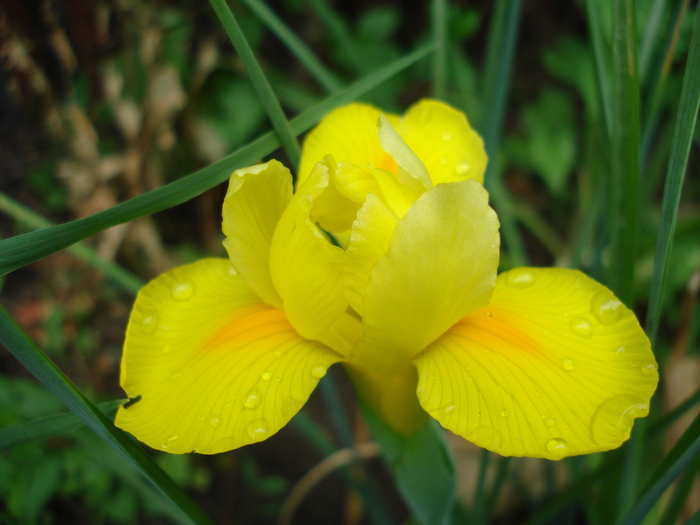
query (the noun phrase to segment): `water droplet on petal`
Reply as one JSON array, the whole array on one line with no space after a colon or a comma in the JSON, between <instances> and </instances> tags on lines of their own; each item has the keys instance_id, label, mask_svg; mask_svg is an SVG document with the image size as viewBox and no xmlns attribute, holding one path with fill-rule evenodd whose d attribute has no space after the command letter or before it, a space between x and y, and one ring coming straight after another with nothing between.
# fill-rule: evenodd
<instances>
[{"instance_id":1,"label":"water droplet on petal","mask_svg":"<svg viewBox=\"0 0 700 525\"><path fill-rule=\"evenodd\" d=\"M238 275L236 269L231 265L229 265L228 270L227 272L229 277L233 277Z\"/></svg>"},{"instance_id":2,"label":"water droplet on petal","mask_svg":"<svg viewBox=\"0 0 700 525\"><path fill-rule=\"evenodd\" d=\"M593 331L593 327L591 323L585 318L581 317L576 317L570 320L570 327L573 332L580 337L587 339L591 338Z\"/></svg>"},{"instance_id":3,"label":"water droplet on petal","mask_svg":"<svg viewBox=\"0 0 700 525\"><path fill-rule=\"evenodd\" d=\"M142 331L146 334L153 334L157 327L159 318L157 312L154 310L150 310L143 318L141 322Z\"/></svg>"},{"instance_id":4,"label":"water droplet on petal","mask_svg":"<svg viewBox=\"0 0 700 525\"><path fill-rule=\"evenodd\" d=\"M569 358L563 358L561 362L564 369L568 371L574 370L575 366L573 359Z\"/></svg>"},{"instance_id":5,"label":"water droplet on petal","mask_svg":"<svg viewBox=\"0 0 700 525\"><path fill-rule=\"evenodd\" d=\"M605 325L612 325L618 321L623 311L622 304L609 290L602 290L595 295L591 301L591 311L600 322Z\"/></svg>"},{"instance_id":6,"label":"water droplet on petal","mask_svg":"<svg viewBox=\"0 0 700 525\"><path fill-rule=\"evenodd\" d=\"M546 447L550 454L557 456L563 456L567 453L568 449L568 445L564 439L560 438L553 438L546 443Z\"/></svg>"},{"instance_id":7,"label":"water droplet on petal","mask_svg":"<svg viewBox=\"0 0 700 525\"><path fill-rule=\"evenodd\" d=\"M489 317L493 317L493 313L491 311L487 311L486 314Z\"/></svg>"},{"instance_id":8,"label":"water droplet on petal","mask_svg":"<svg viewBox=\"0 0 700 525\"><path fill-rule=\"evenodd\" d=\"M508 415L508 411L504 409L505 410L501 411L501 417L507 417Z\"/></svg>"},{"instance_id":9,"label":"water droplet on petal","mask_svg":"<svg viewBox=\"0 0 700 525\"><path fill-rule=\"evenodd\" d=\"M554 426L555 424L555 420L552 418L549 418L545 419L545 424L548 426Z\"/></svg>"},{"instance_id":10,"label":"water droplet on petal","mask_svg":"<svg viewBox=\"0 0 700 525\"><path fill-rule=\"evenodd\" d=\"M477 445L486 447L489 446L496 447L500 445L502 439L498 430L491 426L483 425L476 428L470 435L470 439L476 443Z\"/></svg>"},{"instance_id":11,"label":"water droplet on petal","mask_svg":"<svg viewBox=\"0 0 700 525\"><path fill-rule=\"evenodd\" d=\"M626 350L624 346L619 347L616 351L616 353L625 353Z\"/></svg>"},{"instance_id":12,"label":"water droplet on petal","mask_svg":"<svg viewBox=\"0 0 700 525\"><path fill-rule=\"evenodd\" d=\"M268 381L270 380L272 376L270 372L266 372L262 374L261 379L264 381Z\"/></svg>"},{"instance_id":13,"label":"water droplet on petal","mask_svg":"<svg viewBox=\"0 0 700 525\"><path fill-rule=\"evenodd\" d=\"M506 282L509 286L521 288L529 287L535 282L536 278L532 272L525 268L521 268L512 270L506 273Z\"/></svg>"},{"instance_id":14,"label":"water droplet on petal","mask_svg":"<svg viewBox=\"0 0 700 525\"><path fill-rule=\"evenodd\" d=\"M172 435L168 436L167 441L172 443L173 442L177 441L180 438L176 435L174 434L170 434Z\"/></svg>"},{"instance_id":15,"label":"water droplet on petal","mask_svg":"<svg viewBox=\"0 0 700 525\"><path fill-rule=\"evenodd\" d=\"M322 365L317 365L312 368L311 373L312 376L319 379L325 376L326 374L326 367Z\"/></svg>"},{"instance_id":16,"label":"water droplet on petal","mask_svg":"<svg viewBox=\"0 0 700 525\"><path fill-rule=\"evenodd\" d=\"M186 300L190 298L194 295L194 288L192 284L188 282L182 282L174 285L171 290L171 293L174 298L178 300Z\"/></svg>"},{"instance_id":17,"label":"water droplet on petal","mask_svg":"<svg viewBox=\"0 0 700 525\"><path fill-rule=\"evenodd\" d=\"M455 409L456 405L452 403L448 403L441 408L440 411L442 415L448 415L452 413Z\"/></svg>"},{"instance_id":18,"label":"water droplet on petal","mask_svg":"<svg viewBox=\"0 0 700 525\"><path fill-rule=\"evenodd\" d=\"M212 416L209 420L209 424L214 428L218 428L221 424L221 420L216 416Z\"/></svg>"},{"instance_id":19,"label":"water droplet on petal","mask_svg":"<svg viewBox=\"0 0 700 525\"><path fill-rule=\"evenodd\" d=\"M591 422L591 436L597 444L617 446L628 438L635 418L645 416L648 412L648 404L640 397L629 394L621 394L605 400L596 411Z\"/></svg>"},{"instance_id":20,"label":"water droplet on petal","mask_svg":"<svg viewBox=\"0 0 700 525\"><path fill-rule=\"evenodd\" d=\"M467 162L460 162L456 167L456 173L459 175L465 175L469 173L471 169L471 165Z\"/></svg>"},{"instance_id":21,"label":"water droplet on petal","mask_svg":"<svg viewBox=\"0 0 700 525\"><path fill-rule=\"evenodd\" d=\"M167 344L162 347L161 351L165 354L169 353L172 349L172 346L169 344Z\"/></svg>"},{"instance_id":22,"label":"water droplet on petal","mask_svg":"<svg viewBox=\"0 0 700 525\"><path fill-rule=\"evenodd\" d=\"M447 157L443 157L441 160L441 164L444 165L448 165L450 161L449 160Z\"/></svg>"},{"instance_id":23,"label":"water droplet on petal","mask_svg":"<svg viewBox=\"0 0 700 525\"><path fill-rule=\"evenodd\" d=\"M443 133L441 137L443 141L448 142L452 140L452 135L448 133Z\"/></svg>"},{"instance_id":24,"label":"water droplet on petal","mask_svg":"<svg viewBox=\"0 0 700 525\"><path fill-rule=\"evenodd\" d=\"M253 388L248 394L244 402L244 407L252 409L258 407L261 401L261 397L260 392Z\"/></svg>"},{"instance_id":25,"label":"water droplet on petal","mask_svg":"<svg viewBox=\"0 0 700 525\"><path fill-rule=\"evenodd\" d=\"M642 374L649 376L649 375L653 375L658 369L658 365L655 363L649 363L641 367L641 370Z\"/></svg>"},{"instance_id":26,"label":"water droplet on petal","mask_svg":"<svg viewBox=\"0 0 700 525\"><path fill-rule=\"evenodd\" d=\"M248 435L253 442L263 441L268 435L267 425L264 419L259 419L255 420L248 424L247 431Z\"/></svg>"}]
</instances>

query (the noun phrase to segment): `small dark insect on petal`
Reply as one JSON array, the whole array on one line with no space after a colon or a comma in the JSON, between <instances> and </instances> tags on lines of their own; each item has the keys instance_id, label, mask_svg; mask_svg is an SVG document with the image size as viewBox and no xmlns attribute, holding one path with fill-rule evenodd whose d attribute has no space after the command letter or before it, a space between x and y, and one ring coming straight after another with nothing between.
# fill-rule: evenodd
<instances>
[{"instance_id":1,"label":"small dark insect on petal","mask_svg":"<svg viewBox=\"0 0 700 525\"><path fill-rule=\"evenodd\" d=\"M139 395L133 398L129 398L129 400L122 405L126 410L134 404L141 400L142 395Z\"/></svg>"}]
</instances>

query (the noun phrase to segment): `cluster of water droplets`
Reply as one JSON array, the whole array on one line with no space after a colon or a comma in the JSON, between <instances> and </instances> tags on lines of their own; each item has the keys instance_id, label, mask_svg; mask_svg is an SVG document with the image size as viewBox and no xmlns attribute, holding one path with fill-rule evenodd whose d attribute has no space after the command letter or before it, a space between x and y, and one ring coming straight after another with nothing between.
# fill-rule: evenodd
<instances>
[{"instance_id":1,"label":"cluster of water droplets","mask_svg":"<svg viewBox=\"0 0 700 525\"><path fill-rule=\"evenodd\" d=\"M465 160L456 163L455 167L455 171L457 175L464 177L471 171L472 167L470 163ZM452 142L454 138L450 133L446 132L441 135L441 140L446 143ZM441 160L441 164L445 166L449 165L452 162L448 156L444 156Z\"/></svg>"}]
</instances>

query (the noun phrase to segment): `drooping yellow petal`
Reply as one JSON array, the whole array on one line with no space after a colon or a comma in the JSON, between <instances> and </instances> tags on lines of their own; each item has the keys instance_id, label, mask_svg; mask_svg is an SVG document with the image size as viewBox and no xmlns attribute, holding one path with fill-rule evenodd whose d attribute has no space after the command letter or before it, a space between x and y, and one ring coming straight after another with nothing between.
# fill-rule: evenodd
<instances>
[{"instance_id":1,"label":"drooping yellow petal","mask_svg":"<svg viewBox=\"0 0 700 525\"><path fill-rule=\"evenodd\" d=\"M265 305L235 272L229 261L224 259L205 259L167 272L152 281L139 292L129 322L122 361L121 385L130 397L142 396L140 400L127 408L120 408L115 423L153 448L175 453L197 452L209 454L223 452L267 438L284 426L305 402L328 367L342 357L319 343L303 339L291 327L283 311Z\"/></svg>"},{"instance_id":2,"label":"drooping yellow petal","mask_svg":"<svg viewBox=\"0 0 700 525\"><path fill-rule=\"evenodd\" d=\"M222 228L225 235L224 245L234 266L239 274L265 303L281 308L281 300L272 282L269 263L271 242L278 222L292 197L292 178L289 170L276 160L263 164L235 171L231 177L222 210L223 220Z\"/></svg>"},{"instance_id":3,"label":"drooping yellow petal","mask_svg":"<svg viewBox=\"0 0 700 525\"><path fill-rule=\"evenodd\" d=\"M382 149L378 136L378 123L381 112L375 107L360 103L355 103L339 108L329 113L307 136L304 140L298 180L301 184L308 178L317 162L321 161L327 155L331 155L339 162L344 161L352 163L365 170L369 164L377 168L395 170L395 165L391 156ZM399 117L394 115L386 114L387 119L394 125L398 124Z\"/></svg>"},{"instance_id":4,"label":"drooping yellow petal","mask_svg":"<svg viewBox=\"0 0 700 525\"><path fill-rule=\"evenodd\" d=\"M488 204L488 195L481 185L471 180L437 186L421 196L398 223L391 239L387 253L378 260L371 272L363 298L363 317L364 335L352 358L378 373L390 375L403 363L437 338L461 318L488 303L495 281L499 252L498 219Z\"/></svg>"},{"instance_id":5,"label":"drooping yellow petal","mask_svg":"<svg viewBox=\"0 0 700 525\"><path fill-rule=\"evenodd\" d=\"M283 301L284 309L292 325L304 338L325 341L324 336L347 310L348 303L344 290L343 260L346 252L337 246L332 245L310 218L315 199L325 191L329 183L329 165L325 160L315 166L311 175L299 188L279 221L272 243L270 254L270 267L274 284ZM348 349L334 348L340 352Z\"/></svg>"},{"instance_id":6,"label":"drooping yellow petal","mask_svg":"<svg viewBox=\"0 0 700 525\"><path fill-rule=\"evenodd\" d=\"M487 161L482 139L471 127L463 113L439 101L426 99L414 104L407 112L399 124L395 126L400 135L421 160L430 174L433 184L438 184L471 178L482 184Z\"/></svg>"},{"instance_id":7,"label":"drooping yellow petal","mask_svg":"<svg viewBox=\"0 0 700 525\"><path fill-rule=\"evenodd\" d=\"M629 437L633 420L648 413L649 402L658 382L657 366L647 338L634 315L608 289L575 270L519 268L500 275L490 304L460 321L415 360L419 373L418 396L423 407L444 426L478 445L503 455L539 457L554 459L616 448Z\"/></svg>"}]
</instances>

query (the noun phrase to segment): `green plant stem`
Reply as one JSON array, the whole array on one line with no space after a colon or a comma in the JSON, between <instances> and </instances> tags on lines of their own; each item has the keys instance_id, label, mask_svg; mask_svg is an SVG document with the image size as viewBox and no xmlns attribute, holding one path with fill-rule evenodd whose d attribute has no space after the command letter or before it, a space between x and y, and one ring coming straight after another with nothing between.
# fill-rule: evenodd
<instances>
[{"instance_id":1,"label":"green plant stem","mask_svg":"<svg viewBox=\"0 0 700 525\"><path fill-rule=\"evenodd\" d=\"M611 84L606 48L604 44L602 25L602 15L599 13L599 9L606 4L598 2L597 0L586 0L586 13L591 42L593 47L598 90L606 130L609 138L613 135L612 124L613 118Z\"/></svg>"},{"instance_id":2,"label":"green plant stem","mask_svg":"<svg viewBox=\"0 0 700 525\"><path fill-rule=\"evenodd\" d=\"M103 258L93 249L86 245L79 243L68 248L69 252L103 273L128 292L135 295L144 283L138 278L119 265ZM48 228L54 226L52 222L20 204L4 194L0 193L0 210L9 215L22 225L31 229Z\"/></svg>"},{"instance_id":3,"label":"green plant stem","mask_svg":"<svg viewBox=\"0 0 700 525\"><path fill-rule=\"evenodd\" d=\"M242 0L260 19L286 46L304 66L308 71L328 93L335 93L341 90L343 86L339 79L328 69L321 63L303 41L296 36L278 15L261 0Z\"/></svg>"},{"instance_id":4,"label":"green plant stem","mask_svg":"<svg viewBox=\"0 0 700 525\"><path fill-rule=\"evenodd\" d=\"M614 0L612 5L613 13L613 60L614 84L612 176L610 182L610 284L613 291L631 309L634 301L635 269L639 215L640 131L640 100L637 58L634 0Z\"/></svg>"},{"instance_id":5,"label":"green plant stem","mask_svg":"<svg viewBox=\"0 0 700 525\"><path fill-rule=\"evenodd\" d=\"M225 0L210 0L210 2L250 76L251 80L261 102L276 131L288 157L295 170L298 168L301 152L297 139L264 73L234 16Z\"/></svg>"}]
</instances>

